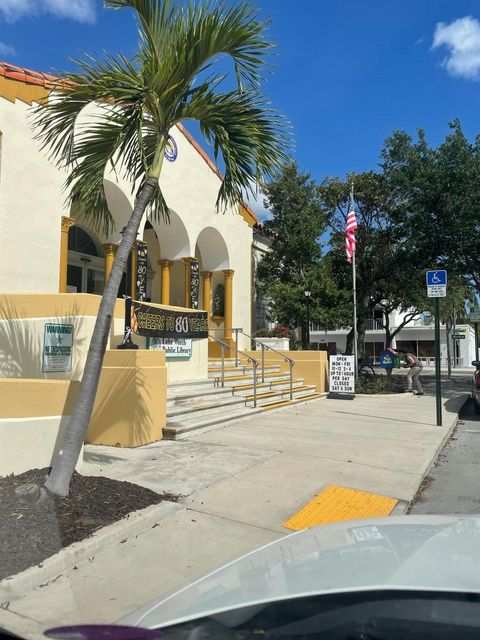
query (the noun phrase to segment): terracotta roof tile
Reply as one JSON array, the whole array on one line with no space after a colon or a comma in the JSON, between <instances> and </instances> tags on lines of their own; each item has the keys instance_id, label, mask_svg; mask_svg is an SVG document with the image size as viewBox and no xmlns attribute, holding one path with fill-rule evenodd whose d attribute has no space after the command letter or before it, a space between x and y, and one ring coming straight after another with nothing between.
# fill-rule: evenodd
<instances>
[{"instance_id":1,"label":"terracotta roof tile","mask_svg":"<svg viewBox=\"0 0 480 640\"><path fill-rule=\"evenodd\" d=\"M0 60L0 77L4 77L10 79L25 82L25 83L50 88L59 80L55 75L35 71L25 68L10 64Z\"/></svg>"}]
</instances>

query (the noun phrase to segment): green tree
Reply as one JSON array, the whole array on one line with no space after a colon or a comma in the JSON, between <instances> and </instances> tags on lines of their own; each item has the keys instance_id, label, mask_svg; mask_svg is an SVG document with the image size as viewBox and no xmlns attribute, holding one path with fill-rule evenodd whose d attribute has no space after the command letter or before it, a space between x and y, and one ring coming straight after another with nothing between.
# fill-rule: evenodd
<instances>
[{"instance_id":1,"label":"green tree","mask_svg":"<svg viewBox=\"0 0 480 640\"><path fill-rule=\"evenodd\" d=\"M345 234L346 218L351 206L350 189L354 183L354 204L358 226L356 233L356 272L358 352L362 355L366 329L374 311L380 308L383 312L382 325L385 331L385 342L388 347L402 328L423 311L425 289L424 272L430 266L429 257L418 251L416 239L406 219L398 213L396 195L388 176L380 172L371 172L352 174L345 179L327 178L322 182L320 190L331 231L330 251L338 286L352 292L352 266L346 261L345 246ZM390 326L390 315L395 309L404 312L403 320L394 330ZM347 337L347 353L353 353L353 328ZM348 326L352 325L351 311Z\"/></svg>"},{"instance_id":2,"label":"green tree","mask_svg":"<svg viewBox=\"0 0 480 640\"><path fill-rule=\"evenodd\" d=\"M262 187L265 197L265 205L273 212L273 219L265 223L266 229L271 232L273 237L271 251L265 255L258 267L258 276L262 286L270 301L270 317L276 321L293 327L302 326L303 343L305 347L307 302L305 295L306 290L311 291L310 314L311 321L329 327L333 325L342 307L341 292L337 291L330 273L330 262L322 260L322 249L320 239L326 228L325 217L319 196L318 186L308 174L300 171L296 163L292 161L285 164L280 176Z\"/></svg>"},{"instance_id":3,"label":"green tree","mask_svg":"<svg viewBox=\"0 0 480 640\"><path fill-rule=\"evenodd\" d=\"M450 130L445 139L436 149L428 144L424 131L419 130L416 141L405 132L397 131L388 139L382 152L382 168L395 193L395 216L409 226L418 256L439 268L443 267L462 275L480 293L480 254L478 250L478 239L480 235L480 136L471 144L465 136L459 121L455 120L450 126Z\"/></svg>"},{"instance_id":4,"label":"green tree","mask_svg":"<svg viewBox=\"0 0 480 640\"><path fill-rule=\"evenodd\" d=\"M85 214L107 231L113 224L107 204L103 184L105 168L111 164L129 179L136 194L135 204L121 241L100 305L76 404L61 448L46 483L48 489L57 495L67 495L70 481L91 417L115 302L124 269L143 215L168 216L168 208L158 184L169 130L179 121L197 120L208 143L212 143L216 156L221 154L226 169L216 202L219 209L238 203L256 180L276 173L285 160L285 145L290 141L282 118L269 104L258 89L271 45L265 34L265 24L258 19L258 13L249 1L232 4L227 1L190 3L186 6L171 0L104 0L107 7L117 9L129 8L135 11L139 33L139 48L133 59L108 57L102 62L88 57L78 62L78 71L63 74L50 99L39 106L36 122L39 138L56 163L68 171L67 186L71 203L83 209ZM223 76L211 74L212 65L225 55L231 60L236 84L234 90L222 90ZM98 114L88 125L75 129L83 109L96 103Z\"/></svg>"}]
</instances>

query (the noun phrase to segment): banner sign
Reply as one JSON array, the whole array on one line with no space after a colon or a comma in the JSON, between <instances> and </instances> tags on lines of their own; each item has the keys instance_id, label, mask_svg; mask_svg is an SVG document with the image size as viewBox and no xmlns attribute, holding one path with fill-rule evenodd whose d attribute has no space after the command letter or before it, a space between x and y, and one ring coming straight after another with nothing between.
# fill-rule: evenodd
<instances>
[{"instance_id":1,"label":"banner sign","mask_svg":"<svg viewBox=\"0 0 480 640\"><path fill-rule=\"evenodd\" d=\"M339 394L354 395L355 381L354 356L336 355L332 355L330 358L330 371L329 390L330 394Z\"/></svg>"},{"instance_id":2,"label":"banner sign","mask_svg":"<svg viewBox=\"0 0 480 640\"><path fill-rule=\"evenodd\" d=\"M54 324L46 323L44 333L43 357L42 372L68 372L72 370L73 332L73 325L67 324Z\"/></svg>"},{"instance_id":3,"label":"banner sign","mask_svg":"<svg viewBox=\"0 0 480 640\"><path fill-rule=\"evenodd\" d=\"M138 300L145 300L147 293L147 259L148 251L147 244L143 242L139 242L136 249L137 257L136 255L137 270L135 292L133 297Z\"/></svg>"},{"instance_id":4,"label":"banner sign","mask_svg":"<svg viewBox=\"0 0 480 640\"><path fill-rule=\"evenodd\" d=\"M179 339L171 338L147 338L147 348L153 350L164 350L167 359L187 359L192 357L192 339L178 338Z\"/></svg>"},{"instance_id":5,"label":"banner sign","mask_svg":"<svg viewBox=\"0 0 480 640\"><path fill-rule=\"evenodd\" d=\"M199 297L199 286L200 282L199 273L199 264L196 259L191 261L190 268L190 300L192 309L198 309Z\"/></svg>"},{"instance_id":6,"label":"banner sign","mask_svg":"<svg viewBox=\"0 0 480 640\"><path fill-rule=\"evenodd\" d=\"M148 304L133 300L131 303L131 311L130 326L132 331L141 336L147 336L151 338L208 338L208 329L207 312L201 311L178 311L151 306Z\"/></svg>"}]
</instances>

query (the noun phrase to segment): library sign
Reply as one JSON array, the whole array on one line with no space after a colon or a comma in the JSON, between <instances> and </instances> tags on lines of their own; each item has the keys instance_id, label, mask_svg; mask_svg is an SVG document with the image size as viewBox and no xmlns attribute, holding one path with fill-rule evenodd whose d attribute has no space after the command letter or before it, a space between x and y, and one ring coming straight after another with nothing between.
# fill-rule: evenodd
<instances>
[{"instance_id":1,"label":"library sign","mask_svg":"<svg viewBox=\"0 0 480 640\"><path fill-rule=\"evenodd\" d=\"M70 372L72 368L73 336L73 325L69 324L56 324L46 323L44 331L43 356L42 371L47 373L52 372Z\"/></svg>"},{"instance_id":2,"label":"library sign","mask_svg":"<svg viewBox=\"0 0 480 640\"><path fill-rule=\"evenodd\" d=\"M192 355L192 338L147 338L147 348L153 350L164 350L167 359L189 359Z\"/></svg>"}]
</instances>

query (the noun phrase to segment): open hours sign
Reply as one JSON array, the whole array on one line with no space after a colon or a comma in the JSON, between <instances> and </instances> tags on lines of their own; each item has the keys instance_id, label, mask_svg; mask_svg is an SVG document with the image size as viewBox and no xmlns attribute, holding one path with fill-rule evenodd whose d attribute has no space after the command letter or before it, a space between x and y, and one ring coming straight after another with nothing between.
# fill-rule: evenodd
<instances>
[{"instance_id":1,"label":"open hours sign","mask_svg":"<svg viewBox=\"0 0 480 640\"><path fill-rule=\"evenodd\" d=\"M330 358L330 363L329 390L330 394L338 394L352 396L355 392L355 377L354 356L338 355L332 355Z\"/></svg>"}]
</instances>

